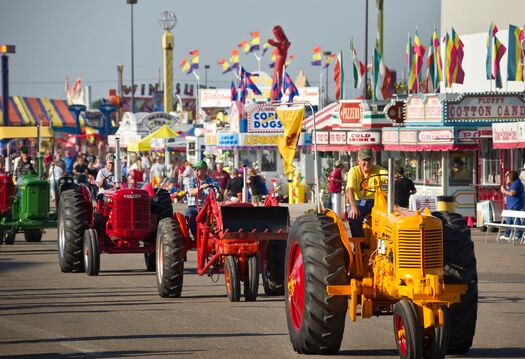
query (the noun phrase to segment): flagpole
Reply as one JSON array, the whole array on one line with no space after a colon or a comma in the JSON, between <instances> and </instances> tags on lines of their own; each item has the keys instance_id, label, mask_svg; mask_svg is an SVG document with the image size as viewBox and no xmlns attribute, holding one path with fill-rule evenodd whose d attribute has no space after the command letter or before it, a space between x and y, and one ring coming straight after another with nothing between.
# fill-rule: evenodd
<instances>
[{"instance_id":1,"label":"flagpole","mask_svg":"<svg viewBox=\"0 0 525 359\"><path fill-rule=\"evenodd\" d=\"M255 57L258 63L258 71L260 74L261 70L261 57L260 57L254 52L251 53L255 56Z\"/></svg>"},{"instance_id":2,"label":"flagpole","mask_svg":"<svg viewBox=\"0 0 525 359\"><path fill-rule=\"evenodd\" d=\"M194 70L192 72L195 77L197 81L196 101L196 106L195 123L196 121L196 124L199 119L199 112L200 106L199 108L200 102L200 97L199 93L200 89L200 78Z\"/></svg>"},{"instance_id":3,"label":"flagpole","mask_svg":"<svg viewBox=\"0 0 525 359\"><path fill-rule=\"evenodd\" d=\"M368 0L365 0L365 45L364 43L365 49L365 61L364 90L364 95L363 97L365 101L367 98L368 76L367 77L368 69L368 4Z\"/></svg>"},{"instance_id":4,"label":"flagpole","mask_svg":"<svg viewBox=\"0 0 525 359\"><path fill-rule=\"evenodd\" d=\"M320 76L320 83L319 90L320 88L319 95L319 107L320 109L324 108L324 103L323 99L324 99L323 95L322 78L323 78L322 74L323 70L321 65Z\"/></svg>"}]
</instances>

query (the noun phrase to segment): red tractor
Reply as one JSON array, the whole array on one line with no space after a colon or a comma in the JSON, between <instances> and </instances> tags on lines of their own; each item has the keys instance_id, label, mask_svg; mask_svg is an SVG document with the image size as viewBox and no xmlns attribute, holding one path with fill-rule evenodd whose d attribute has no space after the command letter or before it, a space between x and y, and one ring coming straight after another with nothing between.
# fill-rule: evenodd
<instances>
[{"instance_id":1,"label":"red tractor","mask_svg":"<svg viewBox=\"0 0 525 359\"><path fill-rule=\"evenodd\" d=\"M144 253L147 271L155 271L155 241L163 218L170 219L173 215L173 209L168 191L160 189L150 191L134 188L120 188L121 179L119 154L117 150L117 157L115 163L115 189L105 191L103 198L98 198L95 206L91 205L93 201L88 188L84 185L79 185L62 192L60 198L58 217L58 234L59 262L62 272L80 272L84 271L90 276L98 275L100 267L100 253L116 254L123 253Z\"/></svg>"},{"instance_id":2,"label":"red tractor","mask_svg":"<svg viewBox=\"0 0 525 359\"><path fill-rule=\"evenodd\" d=\"M197 237L194 242L190 238L186 218L180 213L176 213L173 219L164 219L159 226L156 255L157 285L160 297L179 297L182 291L184 262L188 250L197 248L197 273L202 276L224 273L227 294L230 301L239 301L241 296L241 283L243 283L245 301L255 301L258 294L259 274L262 274L264 291L268 295L284 295L284 269L285 249L290 220L287 207L273 206L274 202L268 201L265 206L258 207L248 203L218 203L212 190L200 210L196 219L197 225Z\"/></svg>"}]
</instances>

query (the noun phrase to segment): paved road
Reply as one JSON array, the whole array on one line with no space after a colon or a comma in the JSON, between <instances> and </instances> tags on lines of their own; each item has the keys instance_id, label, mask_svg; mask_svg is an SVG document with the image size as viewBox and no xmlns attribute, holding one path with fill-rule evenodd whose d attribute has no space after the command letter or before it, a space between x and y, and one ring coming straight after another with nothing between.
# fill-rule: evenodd
<instances>
[{"instance_id":1,"label":"paved road","mask_svg":"<svg viewBox=\"0 0 525 359\"><path fill-rule=\"evenodd\" d=\"M77 357L121 358L125 357L268 358L302 357L293 352L289 341L282 297L265 297L261 288L257 302L230 303L225 296L224 278L199 277L195 272L195 252L191 253L185 271L183 297L176 299L163 299L157 295L154 275L145 271L143 257L139 255L101 255L101 274L97 277L88 277L84 274L64 274L59 271L56 250L56 230L49 230L41 243L26 243L20 235L13 246L0 245L0 355L14 358ZM498 245L493 240L486 245L481 235L474 230L480 282L480 299L477 332L469 358L525 357L525 246ZM389 358L397 356L390 316L354 322L347 321L344 339L340 354L360 358ZM302 212L302 207L291 212L295 214Z\"/></svg>"}]
</instances>

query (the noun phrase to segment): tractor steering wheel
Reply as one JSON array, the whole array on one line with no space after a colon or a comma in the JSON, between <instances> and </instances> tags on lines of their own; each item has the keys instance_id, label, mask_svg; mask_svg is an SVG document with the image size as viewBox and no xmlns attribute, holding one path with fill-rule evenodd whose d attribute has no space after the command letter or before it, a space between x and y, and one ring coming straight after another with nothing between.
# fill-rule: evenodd
<instances>
[{"instance_id":1,"label":"tractor steering wheel","mask_svg":"<svg viewBox=\"0 0 525 359\"><path fill-rule=\"evenodd\" d=\"M366 192L375 193L377 188L377 186L372 189L363 186L365 182L374 177L377 177L388 176L388 173L382 173L378 174L375 174L367 177L363 179L360 183L360 190L362 190Z\"/></svg>"}]
</instances>

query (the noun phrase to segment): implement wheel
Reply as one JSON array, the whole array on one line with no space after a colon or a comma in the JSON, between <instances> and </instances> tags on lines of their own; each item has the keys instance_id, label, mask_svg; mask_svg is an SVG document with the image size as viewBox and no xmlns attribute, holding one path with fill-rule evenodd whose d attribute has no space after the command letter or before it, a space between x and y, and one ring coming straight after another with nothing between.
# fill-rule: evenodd
<instances>
[{"instance_id":1,"label":"implement wheel","mask_svg":"<svg viewBox=\"0 0 525 359\"><path fill-rule=\"evenodd\" d=\"M155 260L156 266L156 277L158 292L161 297L180 297L183 285L184 261L183 235L180 226L179 222L171 218L165 218L159 221L157 231Z\"/></svg>"},{"instance_id":2,"label":"implement wheel","mask_svg":"<svg viewBox=\"0 0 525 359\"><path fill-rule=\"evenodd\" d=\"M240 278L237 261L234 256L230 255L226 257L224 267L225 281L227 292L228 297L231 302L239 302L241 294L240 287Z\"/></svg>"},{"instance_id":3,"label":"implement wheel","mask_svg":"<svg viewBox=\"0 0 525 359\"><path fill-rule=\"evenodd\" d=\"M295 352L307 354L334 354L339 350L343 335L348 303L348 298L344 296L328 296L326 289L327 285L345 285L349 284L345 263L345 250L342 243L337 225L331 218L320 214L308 214L297 218L292 227L288 238L285 265L287 284L285 288L285 304L289 333Z\"/></svg>"},{"instance_id":4,"label":"implement wheel","mask_svg":"<svg viewBox=\"0 0 525 359\"><path fill-rule=\"evenodd\" d=\"M248 271L246 278L244 282L244 293L245 301L255 301L257 297L258 293L259 281L259 270L258 272L259 265L259 257L260 256L256 255L249 258L247 263Z\"/></svg>"},{"instance_id":5,"label":"implement wheel","mask_svg":"<svg viewBox=\"0 0 525 359\"><path fill-rule=\"evenodd\" d=\"M4 237L5 235L5 244L10 245L14 244L16 236L16 232L13 231L15 230L10 229L6 231Z\"/></svg>"},{"instance_id":6,"label":"implement wheel","mask_svg":"<svg viewBox=\"0 0 525 359\"><path fill-rule=\"evenodd\" d=\"M60 268L62 272L80 272L84 271L83 253L83 240L84 232L87 227L90 220L89 208L90 204L86 203L82 191L75 188L61 192L59 205L57 231L58 233L58 255Z\"/></svg>"},{"instance_id":7,"label":"implement wheel","mask_svg":"<svg viewBox=\"0 0 525 359\"><path fill-rule=\"evenodd\" d=\"M418 359L422 357L423 345L421 327L413 303L406 300L401 300L394 305L393 312L394 333L397 347L401 359Z\"/></svg>"},{"instance_id":8,"label":"implement wheel","mask_svg":"<svg viewBox=\"0 0 525 359\"><path fill-rule=\"evenodd\" d=\"M42 238L42 234L41 230L26 230L25 232L24 230L24 235L26 242L40 242Z\"/></svg>"},{"instance_id":9,"label":"implement wheel","mask_svg":"<svg viewBox=\"0 0 525 359\"><path fill-rule=\"evenodd\" d=\"M286 242L283 240L269 240L267 248L266 259L262 273L263 287L266 295L271 296L284 295L284 265L286 253Z\"/></svg>"},{"instance_id":10,"label":"implement wheel","mask_svg":"<svg viewBox=\"0 0 525 359\"><path fill-rule=\"evenodd\" d=\"M477 319L478 295L478 280L476 264L476 259L470 230L467 226L466 221L462 216L456 213L440 212L433 212L432 215L440 219L443 223L444 251L445 260L444 279L446 284L467 284L467 292L461 296L461 302L452 304L448 311L450 319L450 336L447 354L463 354L467 352L472 345Z\"/></svg>"},{"instance_id":11,"label":"implement wheel","mask_svg":"<svg viewBox=\"0 0 525 359\"><path fill-rule=\"evenodd\" d=\"M440 306L444 313L445 317L445 321L444 325L438 328L432 328L427 330L423 335L423 359L439 359L444 358L447 352L449 340L450 332L450 322L447 307L442 304Z\"/></svg>"},{"instance_id":12,"label":"implement wheel","mask_svg":"<svg viewBox=\"0 0 525 359\"><path fill-rule=\"evenodd\" d=\"M150 272L155 272L156 270L156 257L155 253L144 253L145 262L147 271Z\"/></svg>"},{"instance_id":13,"label":"implement wheel","mask_svg":"<svg viewBox=\"0 0 525 359\"><path fill-rule=\"evenodd\" d=\"M99 274L100 266L100 253L98 240L98 236L96 230L90 228L85 230L83 238L83 254L85 271L88 276L96 276Z\"/></svg>"}]
</instances>

